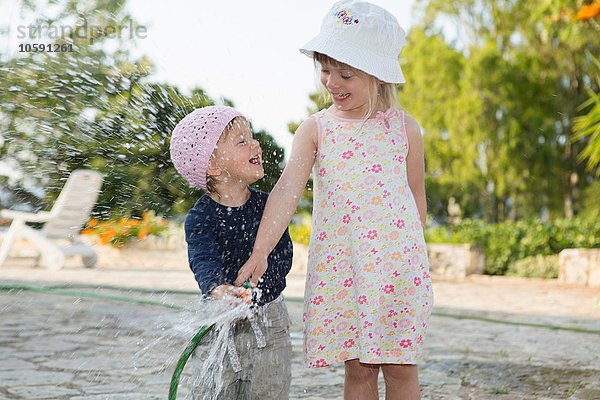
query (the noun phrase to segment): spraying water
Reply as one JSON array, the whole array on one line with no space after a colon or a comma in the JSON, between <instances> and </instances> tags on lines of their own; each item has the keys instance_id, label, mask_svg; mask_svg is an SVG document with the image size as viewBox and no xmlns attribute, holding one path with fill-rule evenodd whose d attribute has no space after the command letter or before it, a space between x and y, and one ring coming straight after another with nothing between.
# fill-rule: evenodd
<instances>
[{"instance_id":1,"label":"spraying water","mask_svg":"<svg viewBox=\"0 0 600 400\"><path fill-rule=\"evenodd\" d=\"M173 370L173 365L177 364L171 382L169 396L170 400L176 399L179 386L186 386L190 388L195 399L211 400L216 399L224 386L223 372L227 365L226 358L233 369L239 371L241 367L234 340L235 328L237 322L244 320L254 321L258 318L263 318L262 312L256 310L252 304L252 298L259 299L261 294L259 290L246 289L248 294L242 302L239 298L226 297L222 300L214 300L200 299L195 310L183 312L173 324L171 329L166 331L158 338L142 348L135 356L138 361L143 362L147 353L154 348L164 347L164 343L172 343L181 338L192 339L183 351L178 361L176 357L183 348L170 346L171 354L163 363L162 371ZM192 370L192 377L184 385L180 385L180 377L187 362L187 370ZM265 345L263 334L257 326L255 333L260 347ZM191 362L188 362L191 355Z\"/></svg>"},{"instance_id":2,"label":"spraying water","mask_svg":"<svg viewBox=\"0 0 600 400\"><path fill-rule=\"evenodd\" d=\"M197 315L198 320L194 321L194 326L204 326L213 325L210 335L211 343L203 353L203 358L195 358L193 364L193 375L190 381L191 392L201 392L203 400L215 400L224 386L223 374L226 363L224 359L234 351L231 347L232 330L235 326L235 322L252 316L252 312L249 306L243 303L233 306L225 301L210 301L202 304Z\"/></svg>"}]
</instances>

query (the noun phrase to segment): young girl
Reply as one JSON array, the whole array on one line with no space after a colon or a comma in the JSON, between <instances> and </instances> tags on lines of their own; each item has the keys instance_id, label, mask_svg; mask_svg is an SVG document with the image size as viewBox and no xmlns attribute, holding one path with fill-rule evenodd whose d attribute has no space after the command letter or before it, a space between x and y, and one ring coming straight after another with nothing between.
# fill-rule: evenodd
<instances>
[{"instance_id":1,"label":"young girl","mask_svg":"<svg viewBox=\"0 0 600 400\"><path fill-rule=\"evenodd\" d=\"M419 127L416 121L398 108L396 97L396 84L405 82L397 60L404 41L404 33L393 16L385 10L366 2L345 0L336 3L324 19L318 36L300 50L321 65L320 81L334 102L330 108L317 113L301 124L296 133L289 162L268 200L250 259L242 268L235 283L239 285L249 278L256 283L265 271L267 257L288 225L313 167L314 191L313 223L310 244L304 312L306 361L309 367L322 367L339 362L345 362L344 398L349 399L378 399L377 376L382 369L386 386L386 399L419 399L420 395L416 362L422 351L427 324L433 301L423 229L426 216L423 145Z\"/></svg>"}]
</instances>

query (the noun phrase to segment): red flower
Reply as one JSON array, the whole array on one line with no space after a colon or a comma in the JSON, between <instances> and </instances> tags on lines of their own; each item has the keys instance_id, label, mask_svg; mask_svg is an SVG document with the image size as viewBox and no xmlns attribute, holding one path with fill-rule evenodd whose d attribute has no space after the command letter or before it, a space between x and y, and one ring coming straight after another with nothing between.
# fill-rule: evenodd
<instances>
[{"instance_id":1,"label":"red flower","mask_svg":"<svg viewBox=\"0 0 600 400\"><path fill-rule=\"evenodd\" d=\"M322 303L324 300L323 296L316 296L316 297L311 300L311 301L314 305L318 305Z\"/></svg>"},{"instance_id":2,"label":"red flower","mask_svg":"<svg viewBox=\"0 0 600 400\"><path fill-rule=\"evenodd\" d=\"M404 339L400 341L400 346L404 348L407 348L412 346L412 341L409 339Z\"/></svg>"},{"instance_id":3,"label":"red flower","mask_svg":"<svg viewBox=\"0 0 600 400\"><path fill-rule=\"evenodd\" d=\"M353 279L351 278L349 278L345 280L343 285L345 286L343 287L351 287L353 284Z\"/></svg>"},{"instance_id":4,"label":"red flower","mask_svg":"<svg viewBox=\"0 0 600 400\"><path fill-rule=\"evenodd\" d=\"M346 340L343 345L344 347L344 348L348 349L354 346L355 344L354 340L352 339L348 339L350 340Z\"/></svg>"},{"instance_id":5,"label":"red flower","mask_svg":"<svg viewBox=\"0 0 600 400\"><path fill-rule=\"evenodd\" d=\"M322 176L320 177L324 176L326 171L325 168L321 168L319 171L319 176Z\"/></svg>"},{"instance_id":6,"label":"red flower","mask_svg":"<svg viewBox=\"0 0 600 400\"><path fill-rule=\"evenodd\" d=\"M415 287L416 286L420 286L421 284L422 283L420 278L419 277L415 277L414 280Z\"/></svg>"},{"instance_id":7,"label":"red flower","mask_svg":"<svg viewBox=\"0 0 600 400\"><path fill-rule=\"evenodd\" d=\"M327 237L327 233L326 232L322 232L318 235L317 239L320 241L324 241Z\"/></svg>"},{"instance_id":8,"label":"red flower","mask_svg":"<svg viewBox=\"0 0 600 400\"><path fill-rule=\"evenodd\" d=\"M399 220L394 221L394 225L399 228L401 229L405 227L405 221L403 219L399 219Z\"/></svg>"},{"instance_id":9,"label":"red flower","mask_svg":"<svg viewBox=\"0 0 600 400\"><path fill-rule=\"evenodd\" d=\"M358 300L359 304L365 304L367 301L367 297L364 295L360 295L362 296L359 296Z\"/></svg>"},{"instance_id":10,"label":"red flower","mask_svg":"<svg viewBox=\"0 0 600 400\"><path fill-rule=\"evenodd\" d=\"M377 236L377 230L370 230L367 235L367 239L368 238L372 240L376 238L377 238L378 234Z\"/></svg>"},{"instance_id":11,"label":"red flower","mask_svg":"<svg viewBox=\"0 0 600 400\"><path fill-rule=\"evenodd\" d=\"M378 173L382 171L382 166L380 164L376 164L372 166L371 171L375 173Z\"/></svg>"},{"instance_id":12,"label":"red flower","mask_svg":"<svg viewBox=\"0 0 600 400\"><path fill-rule=\"evenodd\" d=\"M384 293L389 294L393 293L395 291L395 287L392 285L385 285L383 289Z\"/></svg>"},{"instance_id":13,"label":"red flower","mask_svg":"<svg viewBox=\"0 0 600 400\"><path fill-rule=\"evenodd\" d=\"M342 221L342 222L347 224L348 223L349 223L351 218L350 215L347 214L343 216Z\"/></svg>"},{"instance_id":14,"label":"red flower","mask_svg":"<svg viewBox=\"0 0 600 400\"><path fill-rule=\"evenodd\" d=\"M314 361L314 366L317 367L323 367L327 366L327 364L325 360L321 358L322 359L318 359L315 363Z\"/></svg>"},{"instance_id":15,"label":"red flower","mask_svg":"<svg viewBox=\"0 0 600 400\"><path fill-rule=\"evenodd\" d=\"M347 151L342 154L342 158L347 159L349 159L355 154L351 151Z\"/></svg>"}]
</instances>

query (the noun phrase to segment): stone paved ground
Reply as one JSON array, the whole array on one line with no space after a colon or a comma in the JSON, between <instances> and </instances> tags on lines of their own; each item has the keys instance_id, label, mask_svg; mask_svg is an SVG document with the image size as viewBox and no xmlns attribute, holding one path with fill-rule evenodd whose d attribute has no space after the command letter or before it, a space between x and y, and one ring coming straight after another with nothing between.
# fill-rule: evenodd
<instances>
[{"instance_id":1,"label":"stone paved ground","mask_svg":"<svg viewBox=\"0 0 600 400\"><path fill-rule=\"evenodd\" d=\"M599 292L586 289L558 286L553 282L483 278L475 278L463 283L441 282L436 283L436 307L431 321L426 353L420 371L424 399L600 399L600 333L582 333L454 317L458 315L527 323L572 326L600 332L600 311L592 306ZM0 292L0 399L165 399L175 362L190 336L178 329L186 315L167 308L103 299L22 291ZM343 368L306 369L301 366L301 302L287 301L293 324L292 333L294 347L292 399L341 399ZM176 287L176 276L163 271L135 280L124 272L82 270L81 275L104 273L105 283L154 287ZM80 271L64 271L52 275L32 269L0 270L0 283L33 280L76 282L75 277ZM79 289L88 292L129 296L193 306L196 297L188 294L158 295L144 292L101 289ZM301 286L301 278L290 281L290 299ZM184 384L178 398L185 398L187 392ZM78 282L96 282L88 277Z\"/></svg>"}]
</instances>

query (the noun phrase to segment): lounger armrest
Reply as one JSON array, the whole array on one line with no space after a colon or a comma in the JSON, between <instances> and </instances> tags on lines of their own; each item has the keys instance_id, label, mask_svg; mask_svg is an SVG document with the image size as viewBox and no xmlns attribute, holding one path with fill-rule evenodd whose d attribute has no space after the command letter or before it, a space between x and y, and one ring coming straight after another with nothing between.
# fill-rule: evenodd
<instances>
[{"instance_id":1,"label":"lounger armrest","mask_svg":"<svg viewBox=\"0 0 600 400\"><path fill-rule=\"evenodd\" d=\"M21 220L25 222L47 222L51 216L51 212L43 212L33 213L23 212L11 210L0 210L0 217L13 220Z\"/></svg>"}]
</instances>

